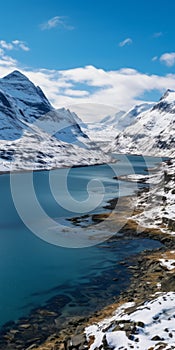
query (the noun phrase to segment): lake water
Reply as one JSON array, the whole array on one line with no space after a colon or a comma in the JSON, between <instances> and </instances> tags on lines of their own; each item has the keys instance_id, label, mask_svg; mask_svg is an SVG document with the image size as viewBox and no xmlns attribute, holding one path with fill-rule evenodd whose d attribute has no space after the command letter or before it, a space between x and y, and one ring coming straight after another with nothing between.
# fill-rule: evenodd
<instances>
[{"instance_id":1,"label":"lake water","mask_svg":"<svg viewBox=\"0 0 175 350\"><path fill-rule=\"evenodd\" d=\"M1 193L0 200L0 281L1 285L0 292L0 325L11 320L16 320L20 317L27 314L34 308L44 303L55 295L68 296L68 301L62 312L68 316L85 314L113 301L114 296L129 284L129 271L119 262L124 259L145 249L152 249L161 245L157 242L146 239L122 239L115 241L111 241L79 249L67 248L50 244L45 240L38 238L23 222L15 207L11 194L10 175L0 175L0 182ZM146 174L147 168L154 167L160 160L156 158L114 155L119 161L115 164L70 169L67 179L68 192L76 202L83 202L88 198L87 187L90 180L95 180L91 190L95 192L87 206L88 210L82 214L81 205L76 208L67 206L65 202L65 197L69 203L69 197L66 198L64 184L65 170L61 169L52 172L52 181L54 188L50 188L49 172L45 171L33 173L33 186L38 201L49 217L65 226L69 232L72 224L66 219L80 215L105 212L104 206L108 200L119 196L132 195L138 187L134 183L115 180L114 176L124 175L132 173ZM32 210L28 205L30 194L30 188L28 188L28 180L31 174L17 174L17 178L15 190L23 200L24 211ZM101 190L101 183L103 183L103 197L99 204L94 206L95 197ZM80 224L79 231L83 237L84 230ZM33 217L37 221L36 212L31 212ZM115 275L117 282L112 281ZM65 208L61 205L64 200ZM58 196L61 200L57 203Z\"/></svg>"}]
</instances>

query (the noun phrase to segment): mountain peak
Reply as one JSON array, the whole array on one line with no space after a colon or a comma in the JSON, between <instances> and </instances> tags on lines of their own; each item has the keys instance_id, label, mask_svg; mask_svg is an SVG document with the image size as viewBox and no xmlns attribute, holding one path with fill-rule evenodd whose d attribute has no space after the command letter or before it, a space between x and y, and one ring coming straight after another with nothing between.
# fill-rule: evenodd
<instances>
[{"instance_id":1,"label":"mountain peak","mask_svg":"<svg viewBox=\"0 0 175 350\"><path fill-rule=\"evenodd\" d=\"M25 81L23 80L27 81L25 80L29 81L29 80L24 74L17 70L14 70L14 71L7 75L8 76L3 77L3 80L9 81L9 80L13 81L11 80L15 80L22 81L20 80Z\"/></svg>"},{"instance_id":2,"label":"mountain peak","mask_svg":"<svg viewBox=\"0 0 175 350\"><path fill-rule=\"evenodd\" d=\"M22 103L24 106L25 111L28 105L28 116L33 116L33 115L37 117L49 112L53 109L53 108L41 89L33 84L31 80L18 70L15 70L0 80L0 89L7 95L7 98L11 98L16 101L15 104ZM19 108L22 109L22 107Z\"/></svg>"},{"instance_id":3,"label":"mountain peak","mask_svg":"<svg viewBox=\"0 0 175 350\"><path fill-rule=\"evenodd\" d=\"M175 90L169 89L168 88L161 98L160 101L164 99L166 99L171 95L175 96Z\"/></svg>"}]
</instances>

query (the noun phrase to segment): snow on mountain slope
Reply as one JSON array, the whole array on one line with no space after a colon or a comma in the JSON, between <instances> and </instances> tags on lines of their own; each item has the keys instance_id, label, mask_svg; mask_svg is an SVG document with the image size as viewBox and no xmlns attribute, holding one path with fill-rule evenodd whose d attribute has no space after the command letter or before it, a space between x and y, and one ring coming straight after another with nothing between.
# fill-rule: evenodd
<instances>
[{"instance_id":1,"label":"snow on mountain slope","mask_svg":"<svg viewBox=\"0 0 175 350\"><path fill-rule=\"evenodd\" d=\"M127 112L120 117L117 124L117 128L119 131L123 131L125 128L129 126L133 123L134 123L136 118L143 112L150 110L154 105L154 103L150 102L146 102L148 103L142 103L144 104L137 105L133 107Z\"/></svg>"},{"instance_id":2,"label":"snow on mountain slope","mask_svg":"<svg viewBox=\"0 0 175 350\"><path fill-rule=\"evenodd\" d=\"M107 162L111 159L102 153L88 138L81 129L78 123L79 117L64 108L55 110L45 96L41 89L37 87L25 76L17 71L15 71L0 80L0 170L32 169L40 169L64 166L92 164Z\"/></svg>"},{"instance_id":3,"label":"snow on mountain slope","mask_svg":"<svg viewBox=\"0 0 175 350\"><path fill-rule=\"evenodd\" d=\"M175 223L175 158L161 164L160 168L154 176L154 182L149 191L143 192L140 194L135 204L136 211L141 211L141 213L136 215L133 217L141 226L145 227L154 228L156 227L161 230L169 233L174 235Z\"/></svg>"},{"instance_id":4,"label":"snow on mountain slope","mask_svg":"<svg viewBox=\"0 0 175 350\"><path fill-rule=\"evenodd\" d=\"M113 126L117 124L119 119L127 112L124 111L120 111L118 112L113 115L109 115L103 118L100 122L100 124L106 124L107 126L111 125Z\"/></svg>"},{"instance_id":5,"label":"snow on mountain slope","mask_svg":"<svg viewBox=\"0 0 175 350\"><path fill-rule=\"evenodd\" d=\"M119 119L125 112L123 111L121 111L115 114L116 115L107 116L97 123L92 123L80 124L83 130L89 137L89 138L95 142L103 142L110 141L115 138L116 134L116 126Z\"/></svg>"},{"instance_id":6,"label":"snow on mountain slope","mask_svg":"<svg viewBox=\"0 0 175 350\"><path fill-rule=\"evenodd\" d=\"M136 117L138 117L141 113L150 109L154 104L150 102L151 103L145 103L138 105L137 105L132 108L127 112L121 111L112 116L107 116L104 118L98 123L89 123L85 129L83 129L92 140L96 142L103 141L110 141L110 142L116 138L116 134L118 134L135 121Z\"/></svg>"},{"instance_id":7,"label":"snow on mountain slope","mask_svg":"<svg viewBox=\"0 0 175 350\"><path fill-rule=\"evenodd\" d=\"M64 109L66 108L60 108L62 109L53 110L42 116L35 122L36 125L46 132L55 137L59 140L65 142L79 146L85 148L89 148L93 145L92 144L88 138L88 137L81 129L79 125L75 119L75 114L73 114L68 110ZM76 120L80 119L76 116Z\"/></svg>"},{"instance_id":8,"label":"snow on mountain slope","mask_svg":"<svg viewBox=\"0 0 175 350\"><path fill-rule=\"evenodd\" d=\"M18 71L15 71L10 74L4 78L0 79L0 140L12 140L17 139L22 136L26 121L29 123L33 122L42 115L54 109L44 95L39 87L35 87L35 85L26 77Z\"/></svg>"},{"instance_id":9,"label":"snow on mountain slope","mask_svg":"<svg viewBox=\"0 0 175 350\"><path fill-rule=\"evenodd\" d=\"M21 138L11 141L0 141L0 171L33 170L37 170L58 168L68 166L90 165L108 162L111 160L108 156L103 154L99 149L86 149L60 141L46 133L36 126L33 127L26 130Z\"/></svg>"},{"instance_id":10,"label":"snow on mountain slope","mask_svg":"<svg viewBox=\"0 0 175 350\"><path fill-rule=\"evenodd\" d=\"M94 123L88 123L86 128L82 128L83 130L88 136L92 141L97 142L109 142L115 138L116 134L116 128L115 130L113 126L106 126L106 124Z\"/></svg>"},{"instance_id":11,"label":"snow on mountain slope","mask_svg":"<svg viewBox=\"0 0 175 350\"><path fill-rule=\"evenodd\" d=\"M0 80L0 89L4 97L5 98L1 98L2 105L6 97L6 102L9 101L9 104L5 103L5 108L13 108L13 111L17 114L19 113L20 118L28 122L31 122L42 115L54 109L49 102L40 88L35 86L27 77L18 71L14 71Z\"/></svg>"},{"instance_id":12,"label":"snow on mountain slope","mask_svg":"<svg viewBox=\"0 0 175 350\"><path fill-rule=\"evenodd\" d=\"M51 105L40 88L35 86L30 80L18 71L15 71L0 80L0 111L1 125L4 124L4 128L1 128L1 139L13 139L14 128L16 127L16 137L21 136L23 128L25 128L25 123L33 123L44 115L44 121L46 125L45 130L51 125L55 128L56 137L64 139L63 141L72 143L73 141L76 142L76 137L82 137L87 138L78 125L78 116L63 108L56 111ZM10 131L6 133L6 130L12 130ZM47 112L47 118L45 117ZM12 121L12 126L10 125Z\"/></svg>"},{"instance_id":13,"label":"snow on mountain slope","mask_svg":"<svg viewBox=\"0 0 175 350\"><path fill-rule=\"evenodd\" d=\"M168 90L163 96L158 103L157 103L149 110L140 114L133 123L118 135L109 150L125 153L142 154L148 155L163 156L171 156L175 155L175 91Z\"/></svg>"}]
</instances>

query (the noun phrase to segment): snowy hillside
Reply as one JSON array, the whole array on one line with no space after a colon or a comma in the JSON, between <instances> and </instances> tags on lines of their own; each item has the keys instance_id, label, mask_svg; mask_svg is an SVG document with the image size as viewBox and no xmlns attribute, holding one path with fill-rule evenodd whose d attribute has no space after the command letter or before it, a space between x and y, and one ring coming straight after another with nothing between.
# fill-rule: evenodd
<instances>
[{"instance_id":1,"label":"snowy hillside","mask_svg":"<svg viewBox=\"0 0 175 350\"><path fill-rule=\"evenodd\" d=\"M169 292L167 293L156 293L151 300L146 301L144 304L136 306L134 302L126 303L118 307L115 313L111 318L107 318L100 322L87 327L85 331L87 339L91 344L89 348L90 350L101 349L130 350L128 349L139 350L166 350L174 349L174 338L175 334L174 325L174 321L175 305L174 307L175 296L175 292Z\"/></svg>"},{"instance_id":2,"label":"snowy hillside","mask_svg":"<svg viewBox=\"0 0 175 350\"><path fill-rule=\"evenodd\" d=\"M63 108L56 111L49 102L40 88L35 86L29 79L18 71L15 71L0 80L0 171L23 169L40 169L65 166L90 164L107 162L111 159L102 153L88 138L81 129L78 123L79 119L75 114Z\"/></svg>"},{"instance_id":3,"label":"snowy hillside","mask_svg":"<svg viewBox=\"0 0 175 350\"><path fill-rule=\"evenodd\" d=\"M157 227L163 231L168 232L172 234L175 228L175 159L172 159L167 162L161 164L161 168L153 175L149 176L147 182L151 182L152 186L148 192L146 191L140 194L135 204L136 211L141 211L141 213L134 216L133 218L142 226L150 228L154 228Z\"/></svg>"},{"instance_id":4,"label":"snowy hillside","mask_svg":"<svg viewBox=\"0 0 175 350\"><path fill-rule=\"evenodd\" d=\"M118 134L122 131L127 127L132 124L135 119L143 112L149 110L154 104L150 102L151 103L145 103L138 105L137 105L132 108L127 112L121 111L112 116L107 116L97 123L88 123L84 129L82 129L86 132L90 139L96 142L99 141L110 141L110 142L115 139L117 134Z\"/></svg>"},{"instance_id":5,"label":"snowy hillside","mask_svg":"<svg viewBox=\"0 0 175 350\"><path fill-rule=\"evenodd\" d=\"M110 141L114 139L116 135L116 127L117 123L121 116L126 112L123 111L121 111L115 114L116 115L107 116L100 121L95 123L92 123L80 124L83 130L89 137L92 141L97 142L103 142Z\"/></svg>"},{"instance_id":6,"label":"snowy hillside","mask_svg":"<svg viewBox=\"0 0 175 350\"><path fill-rule=\"evenodd\" d=\"M136 118L139 117L140 114L151 109L154 105L154 103L150 102L146 102L148 103L142 103L144 104L137 105L133 107L127 112L120 117L117 124L117 129L118 131L122 131L127 127L134 123Z\"/></svg>"},{"instance_id":7,"label":"snowy hillside","mask_svg":"<svg viewBox=\"0 0 175 350\"><path fill-rule=\"evenodd\" d=\"M118 135L109 150L125 153L129 153L149 155L162 156L173 156L175 153L175 136L174 138L175 130L175 91L168 90L163 96L158 103L157 103L149 110L140 114L131 125Z\"/></svg>"},{"instance_id":8,"label":"snowy hillside","mask_svg":"<svg viewBox=\"0 0 175 350\"><path fill-rule=\"evenodd\" d=\"M118 122L118 121L125 113L125 111L120 111L118 112L113 115L109 115L103 118L100 122L100 124L106 124L106 126L115 126Z\"/></svg>"}]
</instances>

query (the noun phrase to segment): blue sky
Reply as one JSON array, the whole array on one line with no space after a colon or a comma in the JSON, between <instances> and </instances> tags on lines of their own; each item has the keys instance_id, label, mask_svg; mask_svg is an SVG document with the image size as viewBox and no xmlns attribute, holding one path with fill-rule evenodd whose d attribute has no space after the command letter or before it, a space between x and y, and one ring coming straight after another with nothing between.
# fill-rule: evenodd
<instances>
[{"instance_id":1,"label":"blue sky","mask_svg":"<svg viewBox=\"0 0 175 350\"><path fill-rule=\"evenodd\" d=\"M174 26L175 0L164 1L160 0L149 1L143 0L89 0L85 1L79 0L32 0L28 1L14 0L7 0L1 3L0 20L0 64L1 76L14 68L20 69L36 83L40 84L56 106L86 103L96 103L109 105L116 110L130 107L133 103L148 99L153 100L158 99L167 88L175 88L175 31ZM126 88L124 85L126 75ZM128 93L133 89L134 93Z\"/></svg>"}]
</instances>

